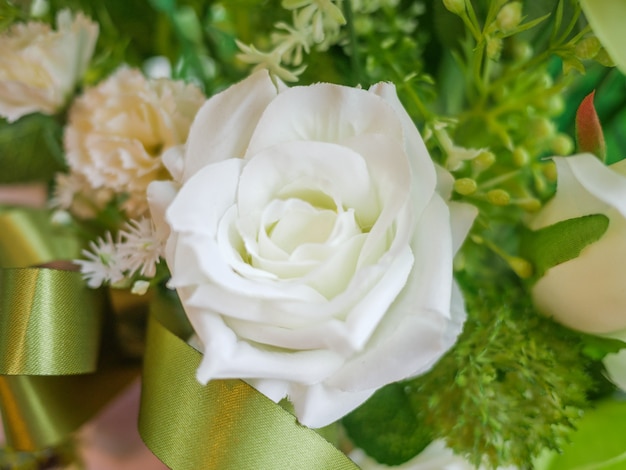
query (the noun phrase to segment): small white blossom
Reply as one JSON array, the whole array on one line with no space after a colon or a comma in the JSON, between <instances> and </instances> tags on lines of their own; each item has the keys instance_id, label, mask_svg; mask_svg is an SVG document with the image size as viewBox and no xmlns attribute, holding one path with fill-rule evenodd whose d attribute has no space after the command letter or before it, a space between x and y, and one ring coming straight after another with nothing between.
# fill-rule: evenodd
<instances>
[{"instance_id":1,"label":"small white blossom","mask_svg":"<svg viewBox=\"0 0 626 470\"><path fill-rule=\"evenodd\" d=\"M302 8L300 14L305 22L312 24L314 41L319 44L324 40L326 31L331 31L338 30L341 26L346 24L346 21L341 10L335 3L330 0L283 0L282 4L284 8L291 10Z\"/></svg>"},{"instance_id":2,"label":"small white blossom","mask_svg":"<svg viewBox=\"0 0 626 470\"><path fill-rule=\"evenodd\" d=\"M117 248L123 269L131 275L137 272L146 277L153 277L156 272L156 266L159 262L162 251L162 244L156 236L153 227L151 220L147 218L143 218L138 221L134 220L130 221L120 233L120 241Z\"/></svg>"},{"instance_id":3,"label":"small white blossom","mask_svg":"<svg viewBox=\"0 0 626 470\"><path fill-rule=\"evenodd\" d=\"M82 253L85 258L73 261L80 266L80 270L89 287L96 288L106 283L114 284L123 280L124 276L121 266L119 254L115 243L109 231L103 238L99 238L96 242L91 241L88 249L83 250Z\"/></svg>"},{"instance_id":4,"label":"small white blossom","mask_svg":"<svg viewBox=\"0 0 626 470\"><path fill-rule=\"evenodd\" d=\"M283 50L282 59L286 62L296 66L301 65L304 53L308 54L310 50L310 46L313 40L312 35L312 28L309 23L302 21L302 15L298 15L294 14L293 21L293 26L280 22L275 25L276 28L283 31L278 31L272 34L272 39L273 43Z\"/></svg>"},{"instance_id":5,"label":"small white blossom","mask_svg":"<svg viewBox=\"0 0 626 470\"><path fill-rule=\"evenodd\" d=\"M239 41L235 41L242 52L236 56L238 59L247 64L256 64L252 72L264 69L268 70L272 76L288 82L294 82L298 80L298 76L304 71L305 67L301 67L295 70L291 71L281 65L282 57L285 52L282 47L278 47L269 52L260 51L253 45L245 45Z\"/></svg>"}]
</instances>

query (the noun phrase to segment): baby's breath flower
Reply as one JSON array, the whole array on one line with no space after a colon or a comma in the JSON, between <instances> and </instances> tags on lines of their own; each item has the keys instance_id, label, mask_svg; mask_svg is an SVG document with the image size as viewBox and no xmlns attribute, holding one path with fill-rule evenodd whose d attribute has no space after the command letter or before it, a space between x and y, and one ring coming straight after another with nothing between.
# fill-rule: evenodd
<instances>
[{"instance_id":1,"label":"baby's breath flower","mask_svg":"<svg viewBox=\"0 0 626 470\"><path fill-rule=\"evenodd\" d=\"M153 277L156 272L156 267L162 253L162 245L155 234L151 220L147 218L143 218L139 220L130 220L119 234L120 240L117 247L121 262L124 271L127 271L129 276L137 272L146 277Z\"/></svg>"},{"instance_id":2,"label":"baby's breath flower","mask_svg":"<svg viewBox=\"0 0 626 470\"><path fill-rule=\"evenodd\" d=\"M106 283L114 284L124 279L123 270L120 265L120 257L115 243L109 231L105 236L89 243L89 248L82 251L83 256L86 258L73 261L80 266L80 270L89 287L96 288Z\"/></svg>"}]
</instances>

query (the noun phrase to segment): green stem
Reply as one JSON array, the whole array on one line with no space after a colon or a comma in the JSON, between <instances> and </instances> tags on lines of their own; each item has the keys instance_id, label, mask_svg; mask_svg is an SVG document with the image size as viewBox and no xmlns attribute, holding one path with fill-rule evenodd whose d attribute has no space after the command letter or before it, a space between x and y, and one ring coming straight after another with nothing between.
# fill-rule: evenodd
<instances>
[{"instance_id":1,"label":"green stem","mask_svg":"<svg viewBox=\"0 0 626 470\"><path fill-rule=\"evenodd\" d=\"M360 57L358 49L358 44L356 31L354 25L354 13L352 7L352 0L346 0L343 4L343 8L347 26L350 44L350 58L352 71L355 85L364 85Z\"/></svg>"}]
</instances>

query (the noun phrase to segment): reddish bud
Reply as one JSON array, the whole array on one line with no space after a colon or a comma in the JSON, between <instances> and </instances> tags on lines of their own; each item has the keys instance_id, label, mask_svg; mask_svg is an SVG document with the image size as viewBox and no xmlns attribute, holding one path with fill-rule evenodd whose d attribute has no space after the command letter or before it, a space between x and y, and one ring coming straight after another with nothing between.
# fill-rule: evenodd
<instances>
[{"instance_id":1,"label":"reddish bud","mask_svg":"<svg viewBox=\"0 0 626 470\"><path fill-rule=\"evenodd\" d=\"M593 91L583 99L576 113L576 139L579 152L588 152L593 154L603 161L606 159L606 147L602 128L596 111L593 102L595 91Z\"/></svg>"}]
</instances>

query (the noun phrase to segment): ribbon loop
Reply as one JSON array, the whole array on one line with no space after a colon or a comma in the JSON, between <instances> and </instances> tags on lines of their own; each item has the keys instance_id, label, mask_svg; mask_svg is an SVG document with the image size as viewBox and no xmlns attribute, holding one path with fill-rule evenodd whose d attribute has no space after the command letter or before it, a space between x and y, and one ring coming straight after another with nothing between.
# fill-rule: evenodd
<instances>
[{"instance_id":1,"label":"ribbon loop","mask_svg":"<svg viewBox=\"0 0 626 470\"><path fill-rule=\"evenodd\" d=\"M99 292L87 289L79 273L38 268L0 269L0 289L3 294L0 300L0 375L66 375L90 373L96 368L100 338L101 310L104 302Z\"/></svg>"}]
</instances>

